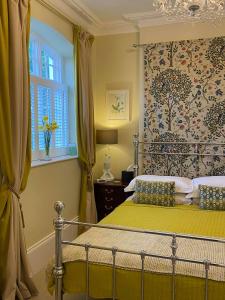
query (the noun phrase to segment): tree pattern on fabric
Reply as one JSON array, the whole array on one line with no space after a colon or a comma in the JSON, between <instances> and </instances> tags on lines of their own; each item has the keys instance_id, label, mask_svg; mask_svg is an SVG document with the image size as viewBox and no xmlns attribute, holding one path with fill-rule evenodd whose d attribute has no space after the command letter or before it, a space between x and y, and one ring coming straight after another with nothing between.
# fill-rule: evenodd
<instances>
[{"instance_id":1,"label":"tree pattern on fabric","mask_svg":"<svg viewBox=\"0 0 225 300\"><path fill-rule=\"evenodd\" d=\"M213 136L221 137L221 136L225 138L225 131L224 127L225 123L225 101L224 101L213 104L212 106L207 113L205 118L204 121L205 126L207 126L211 134L210 137L213 138Z\"/></svg>"},{"instance_id":2,"label":"tree pattern on fabric","mask_svg":"<svg viewBox=\"0 0 225 300\"><path fill-rule=\"evenodd\" d=\"M214 68L217 68L221 70L225 67L225 39L221 37L217 38L214 38L210 43L210 45L206 53L206 58L212 63Z\"/></svg>"},{"instance_id":3,"label":"tree pattern on fabric","mask_svg":"<svg viewBox=\"0 0 225 300\"><path fill-rule=\"evenodd\" d=\"M190 93L191 93L192 83L190 79L186 74L182 74L180 70L174 69L167 69L160 73L154 79L152 83L151 92L155 99L158 106L164 106L164 111L167 116L168 131L171 131L171 125L172 119L175 115L174 109L177 105L179 103L186 100Z\"/></svg>"},{"instance_id":4,"label":"tree pattern on fabric","mask_svg":"<svg viewBox=\"0 0 225 300\"><path fill-rule=\"evenodd\" d=\"M144 49L144 91L145 95L144 108L144 142L156 141L179 142L188 142L192 143L199 142L225 143L225 37L218 38L153 44L146 45ZM221 157L210 157L183 155L182 156L170 155L165 156L159 155L145 155L143 158L143 169L144 173L166 174L181 175L191 177L202 175L215 174L217 170L221 174L225 168L225 158ZM203 153L225 153L225 148L221 150L221 147L205 145L201 146L180 144L172 146L164 145L144 146L144 151L161 152Z\"/></svg>"}]
</instances>

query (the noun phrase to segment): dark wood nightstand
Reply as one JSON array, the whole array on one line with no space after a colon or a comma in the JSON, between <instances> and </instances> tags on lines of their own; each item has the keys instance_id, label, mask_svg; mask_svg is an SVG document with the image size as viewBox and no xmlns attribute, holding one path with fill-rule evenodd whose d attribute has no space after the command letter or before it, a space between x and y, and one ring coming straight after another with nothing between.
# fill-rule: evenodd
<instances>
[{"instance_id":1,"label":"dark wood nightstand","mask_svg":"<svg viewBox=\"0 0 225 300\"><path fill-rule=\"evenodd\" d=\"M128 193L124 192L124 187L125 189L126 185L122 184L120 180L113 180L115 181L107 182L97 182L97 180L94 184L94 189L96 205L97 210L98 222L110 213L119 205L127 199L132 193Z\"/></svg>"}]
</instances>

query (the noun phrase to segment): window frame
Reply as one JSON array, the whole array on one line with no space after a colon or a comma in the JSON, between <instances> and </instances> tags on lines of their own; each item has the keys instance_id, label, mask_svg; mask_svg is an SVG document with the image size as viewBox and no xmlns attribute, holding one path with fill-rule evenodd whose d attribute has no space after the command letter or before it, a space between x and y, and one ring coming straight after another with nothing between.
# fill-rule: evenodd
<instances>
[{"instance_id":1,"label":"window frame","mask_svg":"<svg viewBox=\"0 0 225 300\"><path fill-rule=\"evenodd\" d=\"M40 36L37 34L32 32L30 36L30 41L34 41L36 43L37 59L32 56L33 60L33 67L35 71L35 75L30 72L30 81L33 85L34 91L34 117L35 115L34 124L34 140L35 148L32 152L32 161L38 160L44 156L44 150L40 149L39 140L39 136L40 132L38 129L38 125L39 120L38 115L38 85L48 88L52 91L50 101L51 105L52 121L54 120L55 112L55 104L54 97L57 90L61 90L65 92L67 96L66 95L67 115L68 119L67 124L68 128L67 129L68 136L67 147L60 147L56 148L55 141L55 133L52 134L52 139L51 144L53 145L50 149L50 155L53 157L68 156L71 143L70 141L71 139L70 133L71 135L70 112L69 114L70 106L69 87L62 82L64 70L64 58ZM41 55L43 48L54 59L56 63L56 67L59 72L55 80L46 79L42 77L42 60ZM75 144L71 144L75 147L77 153L77 145L75 141ZM76 138L76 128L74 133Z\"/></svg>"}]
</instances>

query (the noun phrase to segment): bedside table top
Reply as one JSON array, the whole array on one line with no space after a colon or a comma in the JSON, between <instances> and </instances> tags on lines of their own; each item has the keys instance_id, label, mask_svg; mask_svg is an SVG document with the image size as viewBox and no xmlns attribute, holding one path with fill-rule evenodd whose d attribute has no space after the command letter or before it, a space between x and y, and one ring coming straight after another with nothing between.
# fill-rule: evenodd
<instances>
[{"instance_id":1,"label":"bedside table top","mask_svg":"<svg viewBox=\"0 0 225 300\"><path fill-rule=\"evenodd\" d=\"M96 179L94 182L95 185L108 186L122 186L126 187L126 185L122 183L120 179L116 179L112 181L98 182Z\"/></svg>"}]
</instances>

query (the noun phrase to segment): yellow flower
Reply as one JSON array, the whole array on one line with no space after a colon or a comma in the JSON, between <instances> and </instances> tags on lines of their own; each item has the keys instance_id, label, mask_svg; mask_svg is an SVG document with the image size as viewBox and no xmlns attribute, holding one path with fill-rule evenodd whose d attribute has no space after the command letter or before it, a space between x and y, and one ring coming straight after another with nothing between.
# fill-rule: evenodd
<instances>
[{"instance_id":1,"label":"yellow flower","mask_svg":"<svg viewBox=\"0 0 225 300\"><path fill-rule=\"evenodd\" d=\"M54 121L50 123L48 121L48 116L44 116L42 119L42 121L43 125L38 126L38 129L44 132L48 131L52 131L50 132L54 131L59 128L59 127L56 121Z\"/></svg>"},{"instance_id":2,"label":"yellow flower","mask_svg":"<svg viewBox=\"0 0 225 300\"><path fill-rule=\"evenodd\" d=\"M57 124L52 124L52 130L57 130L55 129L59 128Z\"/></svg>"}]
</instances>

